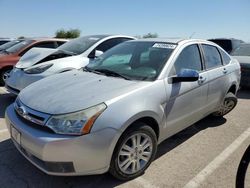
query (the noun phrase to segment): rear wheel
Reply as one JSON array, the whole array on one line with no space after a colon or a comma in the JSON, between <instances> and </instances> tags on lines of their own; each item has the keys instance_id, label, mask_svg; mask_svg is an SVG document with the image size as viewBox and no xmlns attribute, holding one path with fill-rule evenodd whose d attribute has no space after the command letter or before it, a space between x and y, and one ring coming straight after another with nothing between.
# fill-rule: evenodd
<instances>
[{"instance_id":1,"label":"rear wheel","mask_svg":"<svg viewBox=\"0 0 250 188\"><path fill-rule=\"evenodd\" d=\"M220 109L212 114L213 115L219 117L221 117L225 115L231 111L232 110L233 110L237 103L237 98L233 93L229 92L229 94L228 92L221 106L220 105Z\"/></svg>"},{"instance_id":2,"label":"rear wheel","mask_svg":"<svg viewBox=\"0 0 250 188\"><path fill-rule=\"evenodd\" d=\"M143 123L136 123L122 135L118 142L112 157L112 160L110 166L110 170L109 170L112 175L118 179L123 180L129 180L137 177L143 174L148 167L151 163L155 156L157 148L157 140L156 135L153 129L149 126Z\"/></svg>"},{"instance_id":3,"label":"rear wheel","mask_svg":"<svg viewBox=\"0 0 250 188\"><path fill-rule=\"evenodd\" d=\"M12 69L11 68L8 68L1 70L0 75L0 85L4 85L6 80L8 77L8 76Z\"/></svg>"}]
</instances>

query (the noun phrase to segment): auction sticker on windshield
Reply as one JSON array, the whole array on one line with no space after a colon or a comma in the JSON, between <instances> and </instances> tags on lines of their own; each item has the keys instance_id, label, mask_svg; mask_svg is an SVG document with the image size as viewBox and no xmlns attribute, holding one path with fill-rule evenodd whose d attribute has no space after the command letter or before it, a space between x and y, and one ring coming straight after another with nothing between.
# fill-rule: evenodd
<instances>
[{"instance_id":1,"label":"auction sticker on windshield","mask_svg":"<svg viewBox=\"0 0 250 188\"><path fill-rule=\"evenodd\" d=\"M152 47L157 48L162 48L173 49L177 46L174 44L160 43L155 43Z\"/></svg>"}]
</instances>

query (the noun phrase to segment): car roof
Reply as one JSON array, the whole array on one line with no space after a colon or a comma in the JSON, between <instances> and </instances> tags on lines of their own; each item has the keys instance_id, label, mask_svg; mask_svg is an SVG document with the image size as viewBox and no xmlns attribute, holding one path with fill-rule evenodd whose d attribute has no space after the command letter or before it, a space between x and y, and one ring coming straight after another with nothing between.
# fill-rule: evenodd
<instances>
[{"instance_id":1,"label":"car roof","mask_svg":"<svg viewBox=\"0 0 250 188\"><path fill-rule=\"evenodd\" d=\"M174 43L176 44L186 39L180 38L142 38L144 39L139 39L136 41L144 41L159 42Z\"/></svg>"},{"instance_id":2,"label":"car roof","mask_svg":"<svg viewBox=\"0 0 250 188\"><path fill-rule=\"evenodd\" d=\"M135 37L124 35L116 34L118 35L110 34L100 34L98 35L88 35L79 37L79 38L84 37L90 37L103 39L106 38L112 38L123 37L127 38L136 39Z\"/></svg>"},{"instance_id":3,"label":"car roof","mask_svg":"<svg viewBox=\"0 0 250 188\"><path fill-rule=\"evenodd\" d=\"M65 42L69 41L69 39L55 38L47 38L43 37L45 38L24 38L19 40L26 40L41 41L65 41Z\"/></svg>"},{"instance_id":4,"label":"car roof","mask_svg":"<svg viewBox=\"0 0 250 188\"><path fill-rule=\"evenodd\" d=\"M0 41L12 41L14 39L8 38L0 38Z\"/></svg>"},{"instance_id":5,"label":"car roof","mask_svg":"<svg viewBox=\"0 0 250 188\"><path fill-rule=\"evenodd\" d=\"M159 42L171 43L176 44L180 43L193 42L202 42L209 43L209 41L201 39L193 39L177 38L148 38L144 39L139 39L135 41L144 41Z\"/></svg>"},{"instance_id":6,"label":"car roof","mask_svg":"<svg viewBox=\"0 0 250 188\"><path fill-rule=\"evenodd\" d=\"M238 46L245 46L243 45L248 46L250 45L250 43L242 43Z\"/></svg>"}]
</instances>

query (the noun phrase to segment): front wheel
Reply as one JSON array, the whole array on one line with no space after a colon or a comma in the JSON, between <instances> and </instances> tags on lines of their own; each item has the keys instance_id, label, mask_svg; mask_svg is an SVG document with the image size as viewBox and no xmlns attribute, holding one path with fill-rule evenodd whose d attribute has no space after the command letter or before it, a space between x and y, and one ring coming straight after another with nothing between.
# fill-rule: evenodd
<instances>
[{"instance_id":1,"label":"front wheel","mask_svg":"<svg viewBox=\"0 0 250 188\"><path fill-rule=\"evenodd\" d=\"M149 126L143 123L137 123L132 125L132 127L123 133L117 144L117 145L113 154L109 172L116 178L124 181L132 179L142 175L151 163L155 156L157 148L157 140L156 135L153 129Z\"/></svg>"},{"instance_id":2,"label":"front wheel","mask_svg":"<svg viewBox=\"0 0 250 188\"><path fill-rule=\"evenodd\" d=\"M219 117L221 117L227 114L232 110L233 110L237 103L237 98L233 93L229 92L226 96L218 111L214 112L212 115Z\"/></svg>"},{"instance_id":3,"label":"front wheel","mask_svg":"<svg viewBox=\"0 0 250 188\"><path fill-rule=\"evenodd\" d=\"M7 78L8 78L9 74L10 73L12 69L8 68L9 69L5 69L1 70L0 75L0 85L4 85Z\"/></svg>"}]
</instances>

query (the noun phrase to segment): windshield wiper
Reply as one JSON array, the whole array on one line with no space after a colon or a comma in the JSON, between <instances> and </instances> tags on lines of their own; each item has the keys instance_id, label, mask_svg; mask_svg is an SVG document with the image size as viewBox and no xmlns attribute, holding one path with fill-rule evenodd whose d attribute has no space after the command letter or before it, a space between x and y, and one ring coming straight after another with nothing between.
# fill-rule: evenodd
<instances>
[{"instance_id":1,"label":"windshield wiper","mask_svg":"<svg viewBox=\"0 0 250 188\"><path fill-rule=\"evenodd\" d=\"M102 73L108 76L119 77L120 77L127 80L131 80L131 79L119 73L115 72L111 70L105 69L94 69L95 73L96 72Z\"/></svg>"},{"instance_id":2,"label":"windshield wiper","mask_svg":"<svg viewBox=\"0 0 250 188\"><path fill-rule=\"evenodd\" d=\"M84 67L82 70L86 72L90 72L98 74L103 74L101 72L97 71L95 71L95 70L88 67Z\"/></svg>"}]
</instances>

